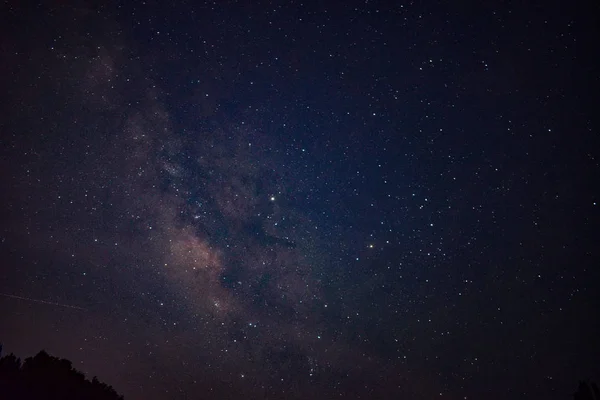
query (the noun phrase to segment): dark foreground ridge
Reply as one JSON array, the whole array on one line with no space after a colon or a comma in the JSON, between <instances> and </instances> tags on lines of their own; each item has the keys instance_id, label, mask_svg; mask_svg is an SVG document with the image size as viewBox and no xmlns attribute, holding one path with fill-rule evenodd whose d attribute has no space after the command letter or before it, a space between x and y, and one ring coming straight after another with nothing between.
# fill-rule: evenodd
<instances>
[{"instance_id":1,"label":"dark foreground ridge","mask_svg":"<svg viewBox=\"0 0 600 400\"><path fill-rule=\"evenodd\" d=\"M95 376L90 382L83 373L73 368L71 360L55 358L44 351L40 351L36 356L27 358L23 363L12 353L0 358L0 400L26 399L47 400L54 399L69 400L73 399L106 400L123 400L123 396L119 395L112 387L99 381Z\"/></svg>"},{"instance_id":2,"label":"dark foreground ridge","mask_svg":"<svg viewBox=\"0 0 600 400\"><path fill-rule=\"evenodd\" d=\"M73 368L71 360L55 358L42 350L36 356L27 358L23 362L12 353L0 358L0 400L27 400L31 399L42 400L51 400L55 399L66 400L76 399L103 400L124 400L123 396L119 395L111 386L99 381L95 376L90 382L83 373ZM600 400L600 390L594 381L580 381L577 390L573 395L573 400ZM0 344L0 357L2 354L2 348Z\"/></svg>"}]
</instances>

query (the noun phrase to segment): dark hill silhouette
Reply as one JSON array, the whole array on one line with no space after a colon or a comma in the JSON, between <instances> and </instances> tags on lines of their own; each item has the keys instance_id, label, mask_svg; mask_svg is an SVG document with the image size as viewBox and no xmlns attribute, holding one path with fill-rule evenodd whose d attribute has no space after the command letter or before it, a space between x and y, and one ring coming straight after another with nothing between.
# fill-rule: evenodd
<instances>
[{"instance_id":1,"label":"dark hill silhouette","mask_svg":"<svg viewBox=\"0 0 600 400\"><path fill-rule=\"evenodd\" d=\"M124 400L112 387L101 382L95 377L91 381L85 378L84 374L72 367L71 361L54 357L41 350L37 355L28 358L23 362L12 353L0 358L0 399L13 400L21 399L26 400L79 400L83 399L98 400ZM0 345L0 357L2 349Z\"/></svg>"},{"instance_id":2,"label":"dark hill silhouette","mask_svg":"<svg viewBox=\"0 0 600 400\"><path fill-rule=\"evenodd\" d=\"M94 376L91 381L85 378L84 374L72 367L72 362L66 359L61 359L51 356L43 350L33 357L29 357L23 362L12 353L2 357L2 347L0 344L0 400L121 400L125 399L110 386L101 382ZM580 381L577 391L573 395L574 400L600 400L600 389L593 381Z\"/></svg>"}]
</instances>

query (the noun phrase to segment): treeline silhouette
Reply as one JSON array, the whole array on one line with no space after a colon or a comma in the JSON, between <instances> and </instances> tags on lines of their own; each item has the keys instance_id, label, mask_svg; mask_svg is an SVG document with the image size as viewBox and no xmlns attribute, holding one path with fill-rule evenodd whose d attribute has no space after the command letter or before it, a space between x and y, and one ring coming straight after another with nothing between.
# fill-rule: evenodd
<instances>
[{"instance_id":1,"label":"treeline silhouette","mask_svg":"<svg viewBox=\"0 0 600 400\"><path fill-rule=\"evenodd\" d=\"M72 362L66 359L61 359L51 356L43 350L33 357L29 357L23 362L12 353L2 357L2 345L0 345L0 400L116 400L123 400L123 396L119 395L111 386L101 382L94 376L91 381L86 379L84 374L72 367ZM600 400L600 390L594 382L588 381L580 381L577 391L573 395L573 400Z\"/></svg>"},{"instance_id":2,"label":"treeline silhouette","mask_svg":"<svg viewBox=\"0 0 600 400\"><path fill-rule=\"evenodd\" d=\"M66 359L61 359L52 356L41 350L36 356L27 358L23 362L12 353L0 358L0 399L5 400L80 400L84 399L97 400L123 400L123 396L119 395L110 385L100 382L95 376L91 381L85 378L84 374L72 367L72 362ZM2 348L0 344L0 357L2 354Z\"/></svg>"}]
</instances>

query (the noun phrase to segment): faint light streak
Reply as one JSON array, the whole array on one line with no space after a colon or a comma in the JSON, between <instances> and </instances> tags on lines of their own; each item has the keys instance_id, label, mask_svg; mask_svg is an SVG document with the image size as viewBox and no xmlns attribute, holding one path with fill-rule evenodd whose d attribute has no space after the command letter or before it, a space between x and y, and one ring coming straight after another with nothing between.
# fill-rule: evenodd
<instances>
[{"instance_id":1,"label":"faint light streak","mask_svg":"<svg viewBox=\"0 0 600 400\"><path fill-rule=\"evenodd\" d=\"M35 299L26 297L3 293L0 293L0 295L9 298L20 300L28 301L38 303L66 308L75 309L84 311L88 310L85 308L71 305L54 302L39 299Z\"/></svg>"}]
</instances>

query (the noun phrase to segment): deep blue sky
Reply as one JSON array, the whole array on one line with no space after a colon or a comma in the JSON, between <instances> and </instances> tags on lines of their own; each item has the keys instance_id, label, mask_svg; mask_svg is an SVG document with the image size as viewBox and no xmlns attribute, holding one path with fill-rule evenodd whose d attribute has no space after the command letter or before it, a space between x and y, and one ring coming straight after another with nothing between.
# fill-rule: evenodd
<instances>
[{"instance_id":1,"label":"deep blue sky","mask_svg":"<svg viewBox=\"0 0 600 400\"><path fill-rule=\"evenodd\" d=\"M0 9L0 182L2 189L0 213L0 339L5 349L27 357L41 349L72 360L77 368L112 385L128 399L221 398L470 399L568 399L580 379L598 378L598 211L600 172L595 104L599 104L597 45L599 6L580 2L472 2L220 2L139 2L107 5L61 2L27 6L4 2Z\"/></svg>"}]
</instances>

